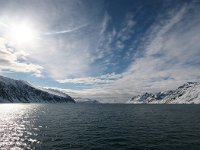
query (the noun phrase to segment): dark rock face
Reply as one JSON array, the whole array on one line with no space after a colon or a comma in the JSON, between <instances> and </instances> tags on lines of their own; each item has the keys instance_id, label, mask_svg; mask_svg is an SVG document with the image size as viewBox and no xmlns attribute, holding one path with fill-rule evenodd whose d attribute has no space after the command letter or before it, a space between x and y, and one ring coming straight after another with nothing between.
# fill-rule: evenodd
<instances>
[{"instance_id":1,"label":"dark rock face","mask_svg":"<svg viewBox=\"0 0 200 150\"><path fill-rule=\"evenodd\" d=\"M75 103L74 99L73 99L69 96L66 94L64 97L63 95L61 96L58 94L53 94L33 86L27 82L19 80L15 80L8 78L0 76L0 102L9 102L13 103L17 102L28 103L35 103L39 102L44 103L57 103L68 102Z\"/></svg>"}]
</instances>

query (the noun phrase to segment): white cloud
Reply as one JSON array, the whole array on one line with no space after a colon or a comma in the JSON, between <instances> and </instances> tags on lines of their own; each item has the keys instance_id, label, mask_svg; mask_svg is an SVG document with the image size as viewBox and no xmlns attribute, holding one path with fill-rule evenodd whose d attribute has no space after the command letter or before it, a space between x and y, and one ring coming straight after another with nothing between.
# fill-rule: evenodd
<instances>
[{"instance_id":1,"label":"white cloud","mask_svg":"<svg viewBox=\"0 0 200 150\"><path fill-rule=\"evenodd\" d=\"M57 80L58 82L63 83L71 83L78 84L91 85L95 85L99 86L100 85L104 85L104 86L108 84L112 83L118 79L122 77L121 75L113 73L109 74L105 74L100 76L94 77L89 77L77 78L67 79L61 80Z\"/></svg>"},{"instance_id":2,"label":"white cloud","mask_svg":"<svg viewBox=\"0 0 200 150\"><path fill-rule=\"evenodd\" d=\"M97 60L101 60L101 61L104 66L108 66L111 65L113 66L118 63L115 58L117 52L124 50L125 46L128 46L124 43L131 38L131 34L135 33L134 32L134 28L136 23L134 20L134 16L130 13L127 13L125 17L122 22L119 23L119 27L117 29L113 23L112 25L113 18L106 12L104 16L103 20L101 24L101 30L99 39L98 44L98 46L96 50L96 55L94 55L92 59L94 63Z\"/></svg>"},{"instance_id":3,"label":"white cloud","mask_svg":"<svg viewBox=\"0 0 200 150\"><path fill-rule=\"evenodd\" d=\"M95 54L92 59L92 62L95 62L96 60L104 58L105 56L111 54L112 50L112 49L111 45L113 41L116 34L116 30L114 29L113 28L112 32L109 32L108 28L110 23L112 20L111 16L106 12L105 13L103 19L101 23L101 29L99 35L99 37L97 45L95 52Z\"/></svg>"},{"instance_id":4,"label":"white cloud","mask_svg":"<svg viewBox=\"0 0 200 150\"><path fill-rule=\"evenodd\" d=\"M126 17L123 24L122 23L122 27L117 34L117 39L122 43L126 41L131 38L131 35L134 31L134 27L136 23L134 20L134 16L130 13L129 12L126 16Z\"/></svg>"},{"instance_id":5,"label":"white cloud","mask_svg":"<svg viewBox=\"0 0 200 150\"><path fill-rule=\"evenodd\" d=\"M34 64L22 61L23 60L25 60L28 54L23 51L16 51L12 48L9 47L8 44L5 39L1 38L0 39L0 71L3 72L17 72L30 73L38 77L41 77L42 75L42 70L43 68L41 66Z\"/></svg>"},{"instance_id":6,"label":"white cloud","mask_svg":"<svg viewBox=\"0 0 200 150\"><path fill-rule=\"evenodd\" d=\"M107 29L108 25L109 24L111 20L111 17L106 11L102 22L102 27L100 33L101 35L105 33Z\"/></svg>"},{"instance_id":7,"label":"white cloud","mask_svg":"<svg viewBox=\"0 0 200 150\"><path fill-rule=\"evenodd\" d=\"M21 4L10 2L7 3L8 7L3 11L3 7L0 11L1 12L0 19L1 26L3 26L12 22L15 24L23 20L27 20L31 22L39 36L34 43L26 44L29 45L22 48L29 54L29 58L31 62L35 62L43 67L44 76L56 80L84 76L90 74L92 54L97 44L96 40L99 35L101 29L98 26L98 22L94 21L94 18L101 13L102 9L102 2L90 2L90 6L83 2L79 0L75 0L63 1L61 4L53 0L49 0L48 2L40 1L35 2L35 1L28 2L24 1L24 5L21 7ZM0 28L0 34L4 35L5 30ZM21 49L22 45L18 45L17 49ZM21 9L23 7L27 9ZM15 11L11 10L15 9ZM99 19L97 16L97 20Z\"/></svg>"},{"instance_id":8,"label":"white cloud","mask_svg":"<svg viewBox=\"0 0 200 150\"><path fill-rule=\"evenodd\" d=\"M86 24L80 25L82 26L75 27L72 29L65 30L59 31L53 31L45 33L43 34L45 35L49 35L62 34L70 33L76 31L77 31L89 25L87 22Z\"/></svg>"},{"instance_id":9,"label":"white cloud","mask_svg":"<svg viewBox=\"0 0 200 150\"><path fill-rule=\"evenodd\" d=\"M192 6L185 5L179 10L171 10L168 15L161 15L158 19L149 29L141 41L143 41L139 49L143 55L139 57L134 57L132 63L124 73L120 74L113 73L94 77L86 77L90 74L99 74L98 69L93 69L97 66L92 66L95 61L99 59L105 59L102 62L104 68L108 68L108 64L116 65L115 59L116 51L123 50L126 46L126 41L131 39L131 34L134 33L134 28L137 22L134 21L134 16L127 14L127 15L119 28L109 26L112 19L108 13L105 13L104 18L101 23L100 27L92 21L98 16L95 12L101 10L96 7L91 11L80 1L68 1L69 5L55 7L53 0L46 8L46 3L33 3L30 8L35 8L34 11L26 14L32 14L39 7L39 19L42 25L41 30L45 32L52 31L52 29L60 31L67 29L68 34L41 37L35 45L30 45L31 49L23 51L14 50L5 46L5 43L0 40L0 71L26 72L41 76L43 70L47 76L52 78L61 83L71 83L88 85L89 89L77 90L65 90L72 93L72 94L108 100L112 100L117 99L123 101L127 100L133 95L148 91L152 92L174 88L183 83L188 81L199 80L200 50L200 33L200 16L198 10ZM93 29L87 29L82 32L77 27L81 27L88 23L96 25ZM128 51L126 59L130 59L132 55ZM40 65L29 63L27 58ZM192 15L189 14L192 10ZM66 6L70 8L67 10ZM131 49L133 47L127 47Z\"/></svg>"},{"instance_id":10,"label":"white cloud","mask_svg":"<svg viewBox=\"0 0 200 150\"><path fill-rule=\"evenodd\" d=\"M64 40L57 40L53 39L43 40L41 45L38 45L37 49L34 50L29 53L31 53L31 57L44 67L46 72L46 75L56 80L63 79L67 77L76 77L84 75L88 73L90 68L90 48L90 44L87 39L83 39L75 38L75 39L63 41Z\"/></svg>"},{"instance_id":11,"label":"white cloud","mask_svg":"<svg viewBox=\"0 0 200 150\"><path fill-rule=\"evenodd\" d=\"M200 16L197 9L196 11L192 6L184 6L179 10L173 10L166 16L160 20L161 16L156 22L149 30L145 36L143 44L140 49L141 51L143 48L143 55L139 57L134 58L133 62L125 72L120 75L122 77L109 84L104 87L98 87L90 89L78 90L65 90L73 95L79 96L79 94L84 97L89 97L110 102L116 100L119 102L124 102L129 99L134 95L140 94L144 92L156 92L164 90L170 90L176 88L182 84L189 81L200 81L200 68L199 70L200 62L200 41L199 43L200 35ZM190 14L191 9L193 9L193 15Z\"/></svg>"},{"instance_id":12,"label":"white cloud","mask_svg":"<svg viewBox=\"0 0 200 150\"><path fill-rule=\"evenodd\" d=\"M175 88L180 85L186 82L191 81L200 81L200 72L199 68L200 62L200 44L198 41L200 38L199 30L200 32L200 16L197 11L193 14L192 19L189 13L191 6L185 6L175 14L170 14L170 19L164 20L165 24L161 26L160 23L154 24L146 36L146 41L143 46L144 52L143 57L135 58L134 62L130 65L127 71L123 73L123 78L122 78L115 82L110 86L110 92L116 91L121 91L121 93L126 93L131 96L132 95L139 94L143 92L154 92L162 90L169 90Z\"/></svg>"}]
</instances>

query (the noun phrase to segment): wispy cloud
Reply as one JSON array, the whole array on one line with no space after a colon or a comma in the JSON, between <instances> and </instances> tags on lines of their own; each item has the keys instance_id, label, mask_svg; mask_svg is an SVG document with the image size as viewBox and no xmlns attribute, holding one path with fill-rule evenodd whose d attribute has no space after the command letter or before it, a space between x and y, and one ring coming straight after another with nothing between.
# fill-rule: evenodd
<instances>
[{"instance_id":1,"label":"wispy cloud","mask_svg":"<svg viewBox=\"0 0 200 150\"><path fill-rule=\"evenodd\" d=\"M65 30L59 31L53 31L41 34L44 35L50 35L63 34L69 33L80 30L81 29L89 25L88 23L86 24L84 24L80 26L72 28L72 29Z\"/></svg>"},{"instance_id":2,"label":"wispy cloud","mask_svg":"<svg viewBox=\"0 0 200 150\"><path fill-rule=\"evenodd\" d=\"M104 85L112 83L122 77L120 74L110 73L112 74L106 74L99 76L95 77L91 77L77 78L70 79L58 80L57 81L61 83L72 83L76 84L91 85Z\"/></svg>"},{"instance_id":3,"label":"wispy cloud","mask_svg":"<svg viewBox=\"0 0 200 150\"><path fill-rule=\"evenodd\" d=\"M200 53L200 49L199 51L200 44L198 41L200 38L199 30L200 32L200 16L197 9L194 9L195 6L191 5L185 5L180 9L173 9L169 12L163 16L159 16L155 23L152 25L144 36L142 45L138 48L143 51L142 56L138 57L135 57L133 62L129 66L127 70L120 75L119 74L120 78L108 84L104 87L98 87L90 89L78 90L65 90L75 96L80 95L84 97L90 97L98 99L103 99L112 102L117 99L118 102L123 102L129 99L133 96L145 92L156 92L164 90L169 90L175 88L184 83L190 81L200 81L200 58L199 60Z\"/></svg>"},{"instance_id":4,"label":"wispy cloud","mask_svg":"<svg viewBox=\"0 0 200 150\"><path fill-rule=\"evenodd\" d=\"M47 33L42 38L28 48L23 50L19 48L13 49L6 46L5 42L1 42L0 57L0 71L27 72L39 76L43 74L54 81L58 81L57 85L69 85L87 87L80 90L66 89L70 94L75 95L88 96L101 99L111 100L118 99L122 101L142 92L151 91L151 92L175 88L179 85L185 82L194 80L195 81L200 79L199 73L200 59L199 43L200 35L200 24L199 5L192 3L187 3L186 5L178 4L171 9L172 5L163 11L155 11L155 14L147 14L157 7L148 8L140 3L141 9L137 9L144 12L135 12L133 8L138 4L129 10L125 9L121 10L120 16L115 17L116 9L106 10L100 5L104 2L90 1L89 5L78 0L68 1L61 3L51 1L26 4L26 10L30 16L37 16L35 21L39 23L38 27L41 33ZM19 16L25 12L17 9L15 13ZM8 20L14 17L8 17L13 12L6 13ZM16 17L13 22L17 22L22 18ZM12 3L16 8L20 8L17 3ZM2 27L6 27L6 24L1 24ZM5 30L1 29L2 34ZM0 16L3 21L4 17Z\"/></svg>"},{"instance_id":5,"label":"wispy cloud","mask_svg":"<svg viewBox=\"0 0 200 150\"><path fill-rule=\"evenodd\" d=\"M37 39L29 44L25 46L19 43L19 47L15 47L16 51L20 50L22 46L24 51L28 52L30 61L38 64L43 67L44 76L50 78L53 80L61 80L67 78L72 78L86 76L92 74L89 72L93 69L91 66L91 60L93 56L93 52L96 46L97 41L100 31L99 25L99 21L102 16L101 15L103 1L90 1L83 2L79 0L72 0L59 2L52 0L47 1L31 1L29 2L23 1L23 7L20 3L16 3L11 1L5 2L6 6L6 10L1 4L0 9L1 14L0 17L0 22L7 23L13 23L14 25L23 20L30 22L30 24L34 26L34 28L39 35L39 39ZM0 31L0 36L5 37L5 30L1 28ZM5 24L0 25L5 27Z\"/></svg>"},{"instance_id":6,"label":"wispy cloud","mask_svg":"<svg viewBox=\"0 0 200 150\"><path fill-rule=\"evenodd\" d=\"M104 17L102 23L101 27L102 25L100 33L102 36L106 31L111 20L111 16L107 13L109 12L105 12Z\"/></svg>"},{"instance_id":7,"label":"wispy cloud","mask_svg":"<svg viewBox=\"0 0 200 150\"><path fill-rule=\"evenodd\" d=\"M116 45L117 43L116 47L118 47L118 43L121 42L119 43L125 44L124 42L130 39L131 37L131 35L134 31L134 27L136 23L134 20L134 18L133 14L129 13L127 13L123 24L122 23L122 27L117 34L117 40Z\"/></svg>"},{"instance_id":8,"label":"wispy cloud","mask_svg":"<svg viewBox=\"0 0 200 150\"><path fill-rule=\"evenodd\" d=\"M162 20L159 19L150 29L147 34L142 46L145 51L142 57L135 58L134 62L130 65L128 70L123 73L123 78L115 82L110 88L111 91L122 91L122 93L126 93L129 95L139 94L139 93L148 91L153 92L175 88L181 84L188 81L195 81L200 80L200 72L199 68L200 62L199 60L200 52L199 48L200 46L198 39L200 39L199 29L200 25L200 16L197 10L194 10L193 15L189 13L193 7L184 5L179 11L173 10L167 15L168 19L162 18Z\"/></svg>"},{"instance_id":9,"label":"wispy cloud","mask_svg":"<svg viewBox=\"0 0 200 150\"><path fill-rule=\"evenodd\" d=\"M129 40L131 38L132 34L134 31L134 26L136 23L134 20L134 16L129 12L126 14L122 22L119 23L118 27L114 26L116 25L111 22L115 21L113 19L108 12L106 12L103 19L101 24L101 28L100 37L98 42L98 46L96 50L96 55L94 55L93 60L94 61L101 60L101 65L102 63L105 67L104 68L111 66L113 66L119 63L120 63L120 59L116 59L116 57L119 57L120 52L124 50L124 51L128 51L127 48L125 50L125 46L127 46L127 40ZM131 58L126 58L129 59Z\"/></svg>"},{"instance_id":10,"label":"wispy cloud","mask_svg":"<svg viewBox=\"0 0 200 150\"><path fill-rule=\"evenodd\" d=\"M0 22L0 25L5 28L8 28L8 25L2 22Z\"/></svg>"},{"instance_id":11,"label":"wispy cloud","mask_svg":"<svg viewBox=\"0 0 200 150\"><path fill-rule=\"evenodd\" d=\"M114 28L112 32L107 31L109 30L108 29L110 23L112 19L110 15L109 16L108 12L105 12L103 19L101 23L101 29L99 35L99 39L97 45L97 47L95 51L96 51L94 57L92 59L93 62L99 59L101 59L106 55L108 55L111 51L111 45L114 39L116 32L115 34L115 30Z\"/></svg>"}]
</instances>

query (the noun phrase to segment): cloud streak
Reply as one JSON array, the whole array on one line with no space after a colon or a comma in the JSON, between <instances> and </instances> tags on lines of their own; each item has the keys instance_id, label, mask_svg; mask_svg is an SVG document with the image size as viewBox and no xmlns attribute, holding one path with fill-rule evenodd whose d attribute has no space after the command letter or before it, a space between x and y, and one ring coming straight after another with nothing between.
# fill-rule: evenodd
<instances>
[{"instance_id":1,"label":"cloud streak","mask_svg":"<svg viewBox=\"0 0 200 150\"><path fill-rule=\"evenodd\" d=\"M63 34L74 32L79 30L83 28L88 26L90 24L88 23L86 24L84 24L80 26L67 30L57 31L52 31L45 33L41 34L44 35L50 35Z\"/></svg>"},{"instance_id":2,"label":"cloud streak","mask_svg":"<svg viewBox=\"0 0 200 150\"><path fill-rule=\"evenodd\" d=\"M110 73L112 74L105 74L100 76L94 77L77 78L70 79L58 80L57 81L61 83L71 83L76 84L91 85L104 85L112 83L122 77L120 74Z\"/></svg>"}]
</instances>

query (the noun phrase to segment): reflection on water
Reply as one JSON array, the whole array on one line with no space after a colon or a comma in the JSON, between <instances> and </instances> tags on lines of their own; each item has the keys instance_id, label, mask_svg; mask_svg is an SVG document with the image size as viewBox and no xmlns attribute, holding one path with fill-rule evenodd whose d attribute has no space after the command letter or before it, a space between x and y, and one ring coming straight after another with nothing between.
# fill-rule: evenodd
<instances>
[{"instance_id":1,"label":"reflection on water","mask_svg":"<svg viewBox=\"0 0 200 150\"><path fill-rule=\"evenodd\" d=\"M103 150L125 150L129 149L146 150L158 149L167 150L200 150L200 114L200 105L134 105L112 104L47 104L0 104L0 150L8 150L12 149L16 150L20 149L55 150L92 150L96 149Z\"/></svg>"},{"instance_id":2,"label":"reflection on water","mask_svg":"<svg viewBox=\"0 0 200 150\"><path fill-rule=\"evenodd\" d=\"M13 150L24 149L32 149L33 145L39 144L41 142L36 139L36 137L38 133L39 127L34 127L33 125L35 120L35 116L33 115L32 117L33 112L38 110L36 108L40 106L38 105L32 105L32 107L29 106L25 104L1 104L0 107L0 149L2 150L15 149Z\"/></svg>"}]
</instances>

